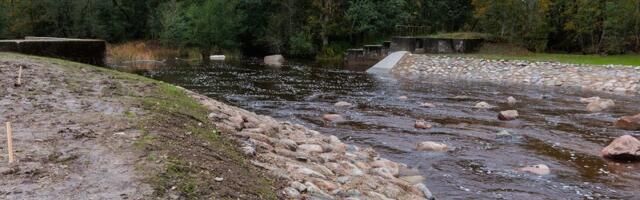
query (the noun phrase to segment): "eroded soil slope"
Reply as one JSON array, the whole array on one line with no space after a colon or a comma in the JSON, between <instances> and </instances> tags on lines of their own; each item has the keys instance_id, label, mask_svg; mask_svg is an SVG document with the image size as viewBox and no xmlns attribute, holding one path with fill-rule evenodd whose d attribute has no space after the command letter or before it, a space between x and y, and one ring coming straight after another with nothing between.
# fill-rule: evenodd
<instances>
[{"instance_id":1,"label":"eroded soil slope","mask_svg":"<svg viewBox=\"0 0 640 200\"><path fill-rule=\"evenodd\" d=\"M207 120L207 110L173 86L132 75L66 61L13 54L0 53L0 121L2 125L0 141L0 199L134 199L171 198L208 199L212 198L275 199L275 183L253 167L247 164L233 143L218 134ZM8 165L4 122L11 122L14 130L14 149L18 163L13 165ZM19 66L23 67L22 86L15 86Z\"/></svg>"}]
</instances>

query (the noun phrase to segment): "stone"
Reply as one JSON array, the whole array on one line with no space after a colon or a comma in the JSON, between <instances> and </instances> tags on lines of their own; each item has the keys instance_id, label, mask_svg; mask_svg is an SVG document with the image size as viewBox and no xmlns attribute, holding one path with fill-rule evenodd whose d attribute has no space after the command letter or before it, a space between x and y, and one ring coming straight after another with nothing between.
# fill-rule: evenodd
<instances>
[{"instance_id":1,"label":"stone","mask_svg":"<svg viewBox=\"0 0 640 200\"><path fill-rule=\"evenodd\" d=\"M615 104L613 100L607 99L601 99L590 102L587 106L587 110L590 112L600 112L604 110L608 109L614 106L615 106Z\"/></svg>"},{"instance_id":2,"label":"stone","mask_svg":"<svg viewBox=\"0 0 640 200\"><path fill-rule=\"evenodd\" d=\"M319 179L315 179L314 178L313 183L321 189L325 191L330 191L328 192L338 189L338 186L335 184L325 180Z\"/></svg>"},{"instance_id":3,"label":"stone","mask_svg":"<svg viewBox=\"0 0 640 200\"><path fill-rule=\"evenodd\" d=\"M495 135L499 138L502 138L511 137L511 133L510 132L506 130L503 130L499 132Z\"/></svg>"},{"instance_id":4,"label":"stone","mask_svg":"<svg viewBox=\"0 0 640 200\"><path fill-rule=\"evenodd\" d=\"M284 64L285 60L283 56L281 55L270 55L272 56L268 56L264 57L264 64L271 67L280 67Z\"/></svg>"},{"instance_id":5,"label":"stone","mask_svg":"<svg viewBox=\"0 0 640 200\"><path fill-rule=\"evenodd\" d=\"M490 109L496 107L494 106L493 106L486 102L481 102L477 103L474 107L480 109Z\"/></svg>"},{"instance_id":6,"label":"stone","mask_svg":"<svg viewBox=\"0 0 640 200\"><path fill-rule=\"evenodd\" d=\"M415 175L417 176L404 176L399 178L403 180L404 180L412 184L416 184L424 182L426 179L426 178L420 175Z\"/></svg>"},{"instance_id":7,"label":"stone","mask_svg":"<svg viewBox=\"0 0 640 200\"><path fill-rule=\"evenodd\" d=\"M531 173L533 174L540 175L540 176L547 175L551 173L550 169L547 165L541 164L537 164L539 165L534 165L521 168L517 171Z\"/></svg>"},{"instance_id":8,"label":"stone","mask_svg":"<svg viewBox=\"0 0 640 200\"><path fill-rule=\"evenodd\" d=\"M426 102L424 103L423 103L419 106L426 108L434 108L436 107L435 104Z\"/></svg>"},{"instance_id":9,"label":"stone","mask_svg":"<svg viewBox=\"0 0 640 200\"><path fill-rule=\"evenodd\" d=\"M243 126L244 120L242 116L240 115L236 115L231 117L230 116L229 121L233 124L231 125L237 128L242 128Z\"/></svg>"},{"instance_id":10,"label":"stone","mask_svg":"<svg viewBox=\"0 0 640 200\"><path fill-rule=\"evenodd\" d=\"M507 104L512 105L518 104L516 103L518 102L517 99L512 96L511 96L507 98Z\"/></svg>"},{"instance_id":11,"label":"stone","mask_svg":"<svg viewBox=\"0 0 640 200\"><path fill-rule=\"evenodd\" d=\"M613 141L606 147L601 151L601 155L606 158L622 161L636 161L640 160L640 141L634 137L629 135L625 135L618 138Z\"/></svg>"},{"instance_id":12,"label":"stone","mask_svg":"<svg viewBox=\"0 0 640 200\"><path fill-rule=\"evenodd\" d=\"M435 197L429 189L423 183L419 183L413 186L417 188L423 193L423 194L426 199L429 200L433 200L437 199Z\"/></svg>"},{"instance_id":13,"label":"stone","mask_svg":"<svg viewBox=\"0 0 640 200\"><path fill-rule=\"evenodd\" d=\"M640 130L640 114L638 114L634 116L626 116L621 118L617 120L614 124L615 127L618 128L626 130L631 130L633 131Z\"/></svg>"},{"instance_id":14,"label":"stone","mask_svg":"<svg viewBox=\"0 0 640 200\"><path fill-rule=\"evenodd\" d=\"M340 122L345 120L344 117L338 114L326 114L322 116L325 121L334 122Z\"/></svg>"},{"instance_id":15,"label":"stone","mask_svg":"<svg viewBox=\"0 0 640 200\"><path fill-rule=\"evenodd\" d=\"M441 152L445 152L448 150L448 146L445 144L429 141L424 141L426 142L421 142L416 145L416 150L419 151L430 151Z\"/></svg>"},{"instance_id":16,"label":"stone","mask_svg":"<svg viewBox=\"0 0 640 200\"><path fill-rule=\"evenodd\" d=\"M216 177L213 179L217 182L221 182L225 179L221 177L220 177Z\"/></svg>"},{"instance_id":17,"label":"stone","mask_svg":"<svg viewBox=\"0 0 640 200\"><path fill-rule=\"evenodd\" d=\"M282 191L286 197L290 198L291 199L299 199L301 195L299 190L296 189L291 187L287 187L282 190Z\"/></svg>"},{"instance_id":18,"label":"stone","mask_svg":"<svg viewBox=\"0 0 640 200\"><path fill-rule=\"evenodd\" d=\"M505 111L501 111L498 116L499 121L500 120L507 121L515 120L519 115L518 111L516 110L509 110Z\"/></svg>"},{"instance_id":19,"label":"stone","mask_svg":"<svg viewBox=\"0 0 640 200\"><path fill-rule=\"evenodd\" d=\"M353 104L343 101L342 101L335 103L334 106L337 107L351 107L352 105Z\"/></svg>"},{"instance_id":20,"label":"stone","mask_svg":"<svg viewBox=\"0 0 640 200\"><path fill-rule=\"evenodd\" d=\"M422 120L417 120L415 123L414 127L417 129L428 129L432 128L432 125L427 123L426 121Z\"/></svg>"},{"instance_id":21,"label":"stone","mask_svg":"<svg viewBox=\"0 0 640 200\"><path fill-rule=\"evenodd\" d=\"M404 100L402 101L407 100L408 100L408 97L406 96L401 96L397 98L400 100Z\"/></svg>"},{"instance_id":22,"label":"stone","mask_svg":"<svg viewBox=\"0 0 640 200\"><path fill-rule=\"evenodd\" d=\"M298 146L297 150L308 153L321 153L324 151L321 145L313 144L303 144Z\"/></svg>"}]
</instances>

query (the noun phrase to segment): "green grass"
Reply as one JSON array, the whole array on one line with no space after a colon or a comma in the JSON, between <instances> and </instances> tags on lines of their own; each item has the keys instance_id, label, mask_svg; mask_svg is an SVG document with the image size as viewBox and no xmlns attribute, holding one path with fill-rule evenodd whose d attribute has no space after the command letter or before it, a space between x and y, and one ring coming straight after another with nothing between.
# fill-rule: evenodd
<instances>
[{"instance_id":1,"label":"green grass","mask_svg":"<svg viewBox=\"0 0 640 200\"><path fill-rule=\"evenodd\" d=\"M451 56L473 57L478 58L500 60L513 60L536 61L553 61L563 63L579 64L600 65L621 65L640 66L640 55L635 55L631 54L627 55L614 55L610 56L590 55L561 54L536 53L530 53L532 54L520 55L514 55L492 54L455 54Z\"/></svg>"}]
</instances>

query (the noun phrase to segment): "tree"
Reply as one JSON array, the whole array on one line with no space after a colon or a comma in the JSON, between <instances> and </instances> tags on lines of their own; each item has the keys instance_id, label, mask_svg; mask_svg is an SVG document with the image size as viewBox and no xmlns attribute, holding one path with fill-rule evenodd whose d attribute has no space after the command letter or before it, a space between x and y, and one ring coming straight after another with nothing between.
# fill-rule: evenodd
<instances>
[{"instance_id":1,"label":"tree","mask_svg":"<svg viewBox=\"0 0 640 200\"><path fill-rule=\"evenodd\" d=\"M335 30L339 20L338 19L341 13L340 9L343 3L343 0L312 0L312 4L316 10L313 13L310 17L310 23L315 24L319 26L319 30L318 34L321 40L321 45L324 52L329 43L329 35Z\"/></svg>"},{"instance_id":2,"label":"tree","mask_svg":"<svg viewBox=\"0 0 640 200\"><path fill-rule=\"evenodd\" d=\"M200 51L204 62L208 62L212 50L219 51L236 47L238 45L236 38L242 31L241 22L243 21L244 15L242 11L237 9L238 0L207 0L201 4L194 4L190 6L187 12L187 17L189 26L186 43L191 46L197 47Z\"/></svg>"}]
</instances>

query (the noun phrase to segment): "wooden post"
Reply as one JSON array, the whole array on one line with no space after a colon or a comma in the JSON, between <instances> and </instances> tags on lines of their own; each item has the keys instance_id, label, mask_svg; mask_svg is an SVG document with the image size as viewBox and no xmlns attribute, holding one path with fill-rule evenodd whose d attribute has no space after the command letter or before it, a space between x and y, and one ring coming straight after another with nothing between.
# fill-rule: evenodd
<instances>
[{"instance_id":1,"label":"wooden post","mask_svg":"<svg viewBox=\"0 0 640 200\"><path fill-rule=\"evenodd\" d=\"M9 164L15 163L14 162L13 146L12 141L12 133L11 124L10 122L6 122L7 138L7 147L9 158Z\"/></svg>"},{"instance_id":2,"label":"wooden post","mask_svg":"<svg viewBox=\"0 0 640 200\"><path fill-rule=\"evenodd\" d=\"M14 85L17 87L21 86L21 79L23 68L22 64L21 66L20 64L19 68L17 80L17 83Z\"/></svg>"}]
</instances>

